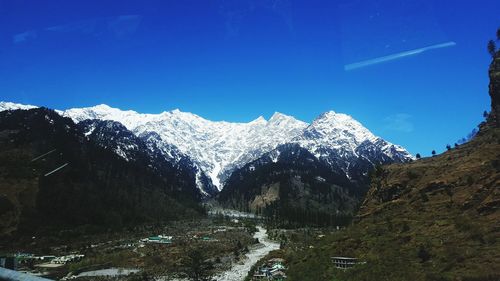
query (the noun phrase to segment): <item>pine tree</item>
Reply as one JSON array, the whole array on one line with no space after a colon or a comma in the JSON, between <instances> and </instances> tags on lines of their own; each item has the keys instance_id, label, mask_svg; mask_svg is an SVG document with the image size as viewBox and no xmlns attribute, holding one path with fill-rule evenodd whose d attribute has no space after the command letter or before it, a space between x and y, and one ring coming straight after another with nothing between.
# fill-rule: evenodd
<instances>
[{"instance_id":1,"label":"pine tree","mask_svg":"<svg viewBox=\"0 0 500 281\"><path fill-rule=\"evenodd\" d=\"M448 144L447 143L446 148L448 151L451 150L451 146L452 145Z\"/></svg>"},{"instance_id":2,"label":"pine tree","mask_svg":"<svg viewBox=\"0 0 500 281\"><path fill-rule=\"evenodd\" d=\"M435 156L436 155L436 151L434 150L432 150L432 156Z\"/></svg>"},{"instance_id":3,"label":"pine tree","mask_svg":"<svg viewBox=\"0 0 500 281\"><path fill-rule=\"evenodd\" d=\"M420 153L417 153L416 155L416 159L421 159L421 157Z\"/></svg>"},{"instance_id":4,"label":"pine tree","mask_svg":"<svg viewBox=\"0 0 500 281\"><path fill-rule=\"evenodd\" d=\"M487 47L489 54L493 57L495 57L496 53L496 46L494 41L492 40L491 39L488 43Z\"/></svg>"},{"instance_id":5,"label":"pine tree","mask_svg":"<svg viewBox=\"0 0 500 281\"><path fill-rule=\"evenodd\" d=\"M183 264L187 270L187 274L190 280L195 281L206 281L211 280L212 273L211 272L212 264L205 261L205 257L202 251L198 249L191 249L187 254L187 258L185 259Z\"/></svg>"}]
</instances>

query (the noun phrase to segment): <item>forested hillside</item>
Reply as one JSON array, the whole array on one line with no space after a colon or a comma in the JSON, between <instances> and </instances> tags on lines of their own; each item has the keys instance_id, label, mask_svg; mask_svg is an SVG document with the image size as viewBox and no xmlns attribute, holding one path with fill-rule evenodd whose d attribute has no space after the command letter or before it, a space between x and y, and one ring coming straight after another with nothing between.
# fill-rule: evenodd
<instances>
[{"instance_id":1,"label":"forested hillside","mask_svg":"<svg viewBox=\"0 0 500 281\"><path fill-rule=\"evenodd\" d=\"M5 111L0 113L0 207L0 231L2 244L14 238L29 237L64 229L77 227L82 231L96 231L138 224L198 216L201 211L196 196L191 192L196 189L193 183L186 181L183 187L181 179L190 177L174 170L157 173L153 171L144 157L127 160L120 157L112 150L99 145L84 135L81 129L71 119L62 117L50 109L40 109Z\"/></svg>"}]
</instances>

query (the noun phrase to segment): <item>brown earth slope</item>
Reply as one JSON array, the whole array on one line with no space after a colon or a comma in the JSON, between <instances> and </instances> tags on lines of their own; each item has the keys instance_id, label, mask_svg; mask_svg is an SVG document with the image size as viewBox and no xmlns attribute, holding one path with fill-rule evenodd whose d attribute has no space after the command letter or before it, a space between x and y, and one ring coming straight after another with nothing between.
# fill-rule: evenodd
<instances>
[{"instance_id":1,"label":"brown earth slope","mask_svg":"<svg viewBox=\"0 0 500 281\"><path fill-rule=\"evenodd\" d=\"M372 185L353 225L346 230L317 241L311 249L299 252L290 252L288 257L292 262L289 272L290 280L475 280L500 280L500 245L498 241L500 235L500 129L492 128L477 137L469 143L438 156L415 161L409 164L391 165L378 169L375 173ZM333 268L330 256L346 256L357 257L368 263L347 271L338 271Z\"/></svg>"}]
</instances>

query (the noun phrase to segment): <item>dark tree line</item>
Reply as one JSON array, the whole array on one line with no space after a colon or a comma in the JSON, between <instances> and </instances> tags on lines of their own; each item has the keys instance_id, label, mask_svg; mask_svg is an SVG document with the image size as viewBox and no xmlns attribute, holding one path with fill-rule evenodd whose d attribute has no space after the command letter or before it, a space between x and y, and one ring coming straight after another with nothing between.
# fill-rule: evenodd
<instances>
[{"instance_id":1,"label":"dark tree line","mask_svg":"<svg viewBox=\"0 0 500 281\"><path fill-rule=\"evenodd\" d=\"M312 209L306 209L288 206L282 206L278 203L273 203L265 209L263 215L265 218L266 225L275 227L286 228L297 228L311 226L319 227L340 226L345 226L349 225L353 218L352 214L348 213L344 214L339 212L339 214Z\"/></svg>"},{"instance_id":2,"label":"dark tree line","mask_svg":"<svg viewBox=\"0 0 500 281\"><path fill-rule=\"evenodd\" d=\"M495 43L500 41L500 28L498 28L496 34L496 40L490 40L487 45L487 49L489 53L492 57L495 57L498 51Z\"/></svg>"},{"instance_id":3,"label":"dark tree line","mask_svg":"<svg viewBox=\"0 0 500 281\"><path fill-rule=\"evenodd\" d=\"M354 213L359 203L368 188L368 178L366 182L350 181L343 172L333 171L331 167L318 160L303 148L290 146L287 150L283 150L280 156L281 161L275 162L251 164L256 166L256 169L242 169L232 174L225 187L219 197L221 204L244 211L252 211L265 217L269 224L278 225L282 227L319 226L333 226L349 224L350 214ZM272 189L277 196L275 200L260 206L249 208L256 197Z\"/></svg>"}]
</instances>

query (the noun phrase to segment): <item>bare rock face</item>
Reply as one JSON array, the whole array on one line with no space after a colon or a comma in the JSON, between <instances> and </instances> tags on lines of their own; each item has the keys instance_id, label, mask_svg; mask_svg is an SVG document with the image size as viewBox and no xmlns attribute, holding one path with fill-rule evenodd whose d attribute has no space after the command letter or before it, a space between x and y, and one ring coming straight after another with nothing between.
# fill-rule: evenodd
<instances>
[{"instance_id":1,"label":"bare rock face","mask_svg":"<svg viewBox=\"0 0 500 281\"><path fill-rule=\"evenodd\" d=\"M496 127L500 127L500 52L498 52L494 58L490 66L489 71L490 82L489 87L489 92L491 99L491 111L490 120L494 123Z\"/></svg>"}]
</instances>

